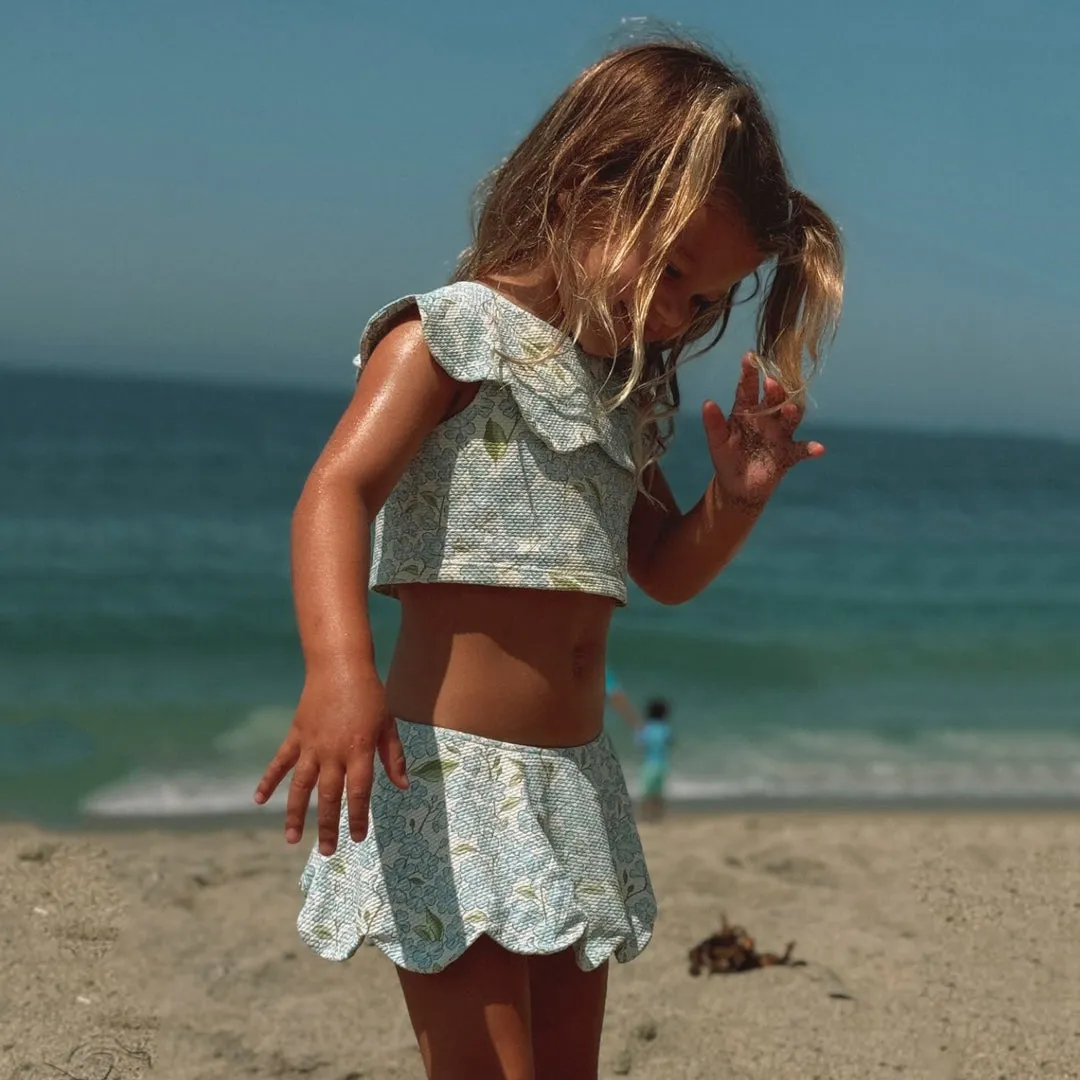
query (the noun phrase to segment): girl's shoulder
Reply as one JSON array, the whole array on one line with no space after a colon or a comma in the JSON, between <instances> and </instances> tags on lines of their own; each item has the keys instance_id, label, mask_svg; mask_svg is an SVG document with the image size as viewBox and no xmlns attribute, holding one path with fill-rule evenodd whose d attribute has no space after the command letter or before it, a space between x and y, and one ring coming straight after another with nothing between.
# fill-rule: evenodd
<instances>
[{"instance_id":1,"label":"girl's shoulder","mask_svg":"<svg viewBox=\"0 0 1080 1080\"><path fill-rule=\"evenodd\" d=\"M439 359L456 354L480 355L484 353L512 356L515 349L523 350L526 359L550 353L561 337L554 327L514 303L497 291L478 282L457 281L424 293L409 294L393 301L376 311L363 330L357 361L362 366L389 328L412 308L417 312L421 322L425 341Z\"/></svg>"}]
</instances>

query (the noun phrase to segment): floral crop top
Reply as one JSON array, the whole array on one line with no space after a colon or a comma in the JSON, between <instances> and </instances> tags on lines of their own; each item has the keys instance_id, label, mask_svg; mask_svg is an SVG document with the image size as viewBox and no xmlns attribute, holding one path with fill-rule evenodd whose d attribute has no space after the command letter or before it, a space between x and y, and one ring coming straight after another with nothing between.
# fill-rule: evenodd
<instances>
[{"instance_id":1,"label":"floral crop top","mask_svg":"<svg viewBox=\"0 0 1080 1080\"><path fill-rule=\"evenodd\" d=\"M473 401L430 433L379 511L375 521L369 585L378 592L394 595L396 584L442 582L581 591L609 596L625 605L628 525L637 490L632 449L634 418L630 405L607 412L600 403L601 381L588 357L569 339L551 354L560 337L553 327L485 285L461 281L426 294L403 297L376 313L365 328L354 364L361 370L392 321L411 306L419 310L424 339L435 360L457 381L480 384Z\"/></svg>"}]
</instances>

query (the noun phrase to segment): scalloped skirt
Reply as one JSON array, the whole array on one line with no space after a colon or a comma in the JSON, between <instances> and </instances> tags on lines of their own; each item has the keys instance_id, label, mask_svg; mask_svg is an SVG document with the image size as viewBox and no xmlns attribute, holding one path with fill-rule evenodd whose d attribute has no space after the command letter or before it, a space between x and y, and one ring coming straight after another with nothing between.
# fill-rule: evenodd
<instances>
[{"instance_id":1,"label":"scalloped skirt","mask_svg":"<svg viewBox=\"0 0 1080 1080\"><path fill-rule=\"evenodd\" d=\"M587 744L564 748L523 746L429 725L398 720L410 781L407 792L393 786L376 758L368 834L360 844L351 841L343 803L337 853L325 857L313 850L299 882L305 899L297 923L301 939L322 958L346 960L363 944L379 947L399 968L434 974L453 962L483 933L516 954L552 954L572 946L579 968L591 971L613 956L621 963L635 958L649 942L656 914L656 904L621 767L606 732Z\"/></svg>"}]
</instances>

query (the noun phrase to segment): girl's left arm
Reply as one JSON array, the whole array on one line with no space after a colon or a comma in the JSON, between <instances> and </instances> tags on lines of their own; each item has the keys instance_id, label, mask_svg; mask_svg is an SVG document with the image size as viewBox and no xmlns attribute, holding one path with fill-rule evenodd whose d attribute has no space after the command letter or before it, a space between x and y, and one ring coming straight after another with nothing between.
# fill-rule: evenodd
<instances>
[{"instance_id":1,"label":"girl's left arm","mask_svg":"<svg viewBox=\"0 0 1080 1080\"><path fill-rule=\"evenodd\" d=\"M762 395L756 361L750 353L745 358L730 418L711 400L703 407L703 419L714 473L702 497L689 513L682 514L658 465L649 466L630 519L628 560L630 576L648 596L664 604L679 604L699 594L734 556L758 520L760 513L787 470L799 461L825 453L821 443L796 441L793 436L804 412L801 406L787 400L782 387L774 379L766 378Z\"/></svg>"},{"instance_id":2,"label":"girl's left arm","mask_svg":"<svg viewBox=\"0 0 1080 1080\"><path fill-rule=\"evenodd\" d=\"M688 513L682 513L660 468L653 464L646 473L645 488L656 502L639 493L631 516L629 538L629 572L636 584L651 598L661 603L675 605L693 598L711 582L734 556L751 531L760 514L760 508L741 507L726 501L714 476L697 504Z\"/></svg>"}]
</instances>

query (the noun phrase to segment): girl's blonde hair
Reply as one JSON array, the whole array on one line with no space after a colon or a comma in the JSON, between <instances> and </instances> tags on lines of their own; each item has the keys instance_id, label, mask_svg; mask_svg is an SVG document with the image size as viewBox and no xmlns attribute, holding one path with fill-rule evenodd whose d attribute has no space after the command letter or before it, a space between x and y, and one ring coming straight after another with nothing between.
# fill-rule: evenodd
<instances>
[{"instance_id":1,"label":"girl's blonde hair","mask_svg":"<svg viewBox=\"0 0 1080 1080\"><path fill-rule=\"evenodd\" d=\"M615 339L611 307L621 266L642 246L647 253L627 309L632 323L632 347L615 362L621 385L608 404L615 408L633 395L640 407L643 438L639 466L654 458L666 441L659 426L679 405L676 366L686 347L716 331L699 353L713 346L727 327L737 290L700 312L681 339L658 346L644 343L645 318L675 242L693 214L709 199L725 200L739 210L764 255L775 260L764 284L756 273L755 294L762 292L757 322L757 352L764 370L776 377L790 398L801 399L805 390L804 355L816 370L824 342L836 328L844 290L842 246L838 228L814 202L791 186L773 126L752 83L697 43L662 39L613 51L579 76L552 105L518 147L477 189L473 243L459 261L454 280L479 280L551 265L562 304L560 329L577 337L585 326L602 327ZM580 260L583 243L600 244L600 266L586 274Z\"/></svg>"}]
</instances>

